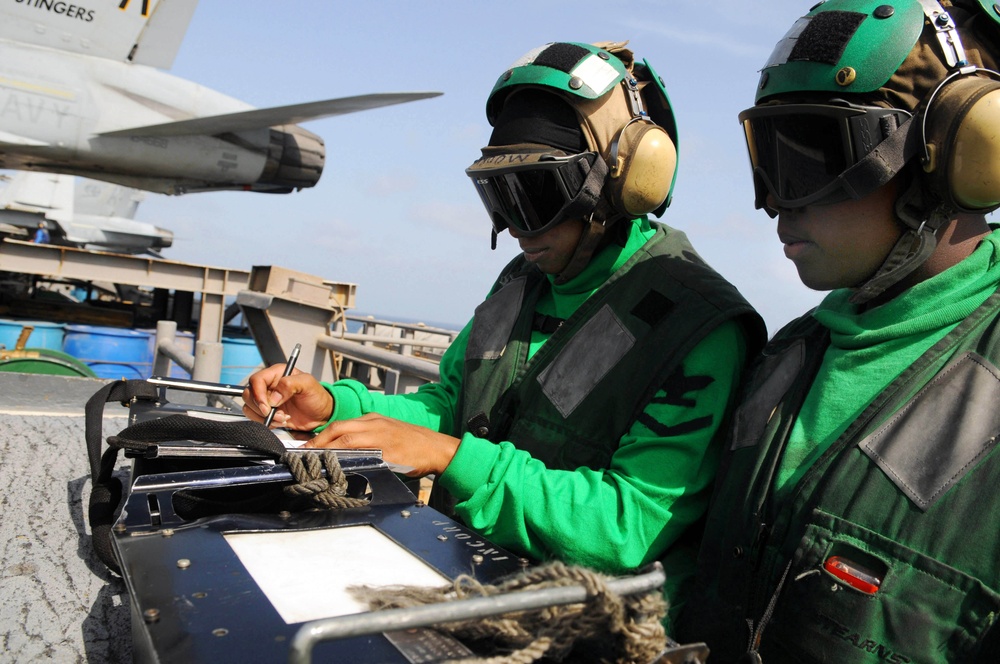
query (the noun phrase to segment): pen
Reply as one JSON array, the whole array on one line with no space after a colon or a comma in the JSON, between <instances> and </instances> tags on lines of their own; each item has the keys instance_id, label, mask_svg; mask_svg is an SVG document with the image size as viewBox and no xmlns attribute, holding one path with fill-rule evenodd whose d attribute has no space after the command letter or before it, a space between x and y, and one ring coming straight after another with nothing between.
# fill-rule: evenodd
<instances>
[{"instance_id":1,"label":"pen","mask_svg":"<svg viewBox=\"0 0 1000 664\"><path fill-rule=\"evenodd\" d=\"M297 343L292 350L287 362L283 375L283 377L287 377L292 373L300 352L301 344ZM269 428L277 409L277 405L271 407L271 409L264 422L265 427Z\"/></svg>"}]
</instances>

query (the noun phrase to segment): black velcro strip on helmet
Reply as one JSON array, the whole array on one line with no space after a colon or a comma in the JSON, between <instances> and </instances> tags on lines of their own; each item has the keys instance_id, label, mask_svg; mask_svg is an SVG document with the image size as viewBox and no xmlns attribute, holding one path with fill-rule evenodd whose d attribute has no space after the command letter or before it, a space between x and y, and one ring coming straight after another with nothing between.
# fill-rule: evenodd
<instances>
[{"instance_id":1,"label":"black velcro strip on helmet","mask_svg":"<svg viewBox=\"0 0 1000 664\"><path fill-rule=\"evenodd\" d=\"M572 70L579 61L591 53L581 46L569 43L556 43L541 51L532 62L536 65L545 66L568 73Z\"/></svg>"},{"instance_id":2,"label":"black velcro strip on helmet","mask_svg":"<svg viewBox=\"0 0 1000 664\"><path fill-rule=\"evenodd\" d=\"M814 15L799 36L788 57L788 61L807 61L825 63L831 65L838 63L846 47L865 18L867 14L845 11L828 11Z\"/></svg>"}]
</instances>

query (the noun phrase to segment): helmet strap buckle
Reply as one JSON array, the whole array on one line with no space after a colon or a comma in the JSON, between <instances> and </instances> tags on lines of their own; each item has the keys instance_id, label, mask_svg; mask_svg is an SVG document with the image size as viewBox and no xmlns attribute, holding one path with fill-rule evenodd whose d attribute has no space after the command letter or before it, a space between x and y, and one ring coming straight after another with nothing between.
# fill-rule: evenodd
<instances>
[{"instance_id":1,"label":"helmet strap buckle","mask_svg":"<svg viewBox=\"0 0 1000 664\"><path fill-rule=\"evenodd\" d=\"M569 262L564 270L555 277L555 284L564 284L579 274L589 263L593 255L601 244L606 228L606 219L595 220L595 213L590 213L584 221L585 226L583 233Z\"/></svg>"},{"instance_id":2,"label":"helmet strap buckle","mask_svg":"<svg viewBox=\"0 0 1000 664\"><path fill-rule=\"evenodd\" d=\"M947 216L941 208L929 209L917 178L913 178L908 188L897 200L895 208L897 217L907 226L907 230L901 236L880 267L870 279L856 289L849 301L854 304L862 304L870 301L901 281L927 260L937 247L936 231L946 220Z\"/></svg>"},{"instance_id":3,"label":"helmet strap buckle","mask_svg":"<svg viewBox=\"0 0 1000 664\"><path fill-rule=\"evenodd\" d=\"M968 62L964 48L954 21L948 13L937 0L918 0L922 7L929 22L934 29L949 68L963 66Z\"/></svg>"}]
</instances>

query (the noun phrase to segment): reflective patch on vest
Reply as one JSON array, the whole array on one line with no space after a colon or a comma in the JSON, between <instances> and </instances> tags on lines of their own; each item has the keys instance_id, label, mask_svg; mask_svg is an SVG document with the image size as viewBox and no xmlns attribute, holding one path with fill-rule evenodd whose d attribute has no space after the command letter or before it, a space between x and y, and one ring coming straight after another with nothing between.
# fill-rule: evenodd
<instances>
[{"instance_id":1,"label":"reflective patch on vest","mask_svg":"<svg viewBox=\"0 0 1000 664\"><path fill-rule=\"evenodd\" d=\"M893 483L924 511L928 510L938 499L973 468L977 462L993 449L1000 433L1000 371L983 357L970 352L949 364L908 403L887 422L859 443L859 447L878 465Z\"/></svg>"},{"instance_id":2,"label":"reflective patch on vest","mask_svg":"<svg viewBox=\"0 0 1000 664\"><path fill-rule=\"evenodd\" d=\"M602 379L635 344L635 338L615 314L609 305L604 305L600 311L582 326L548 367L543 370L537 378L543 392L564 418L568 417L591 392Z\"/></svg>"},{"instance_id":3,"label":"reflective patch on vest","mask_svg":"<svg viewBox=\"0 0 1000 664\"><path fill-rule=\"evenodd\" d=\"M526 276L513 279L476 308L472 328L466 350L466 360L495 360L502 356L518 316L521 306L527 281Z\"/></svg>"},{"instance_id":4,"label":"reflective patch on vest","mask_svg":"<svg viewBox=\"0 0 1000 664\"><path fill-rule=\"evenodd\" d=\"M732 451L758 444L770 419L778 405L804 366L805 358L805 341L798 340L778 355L767 356L763 359L759 374L764 377L760 384L741 405L737 410L734 416Z\"/></svg>"}]
</instances>

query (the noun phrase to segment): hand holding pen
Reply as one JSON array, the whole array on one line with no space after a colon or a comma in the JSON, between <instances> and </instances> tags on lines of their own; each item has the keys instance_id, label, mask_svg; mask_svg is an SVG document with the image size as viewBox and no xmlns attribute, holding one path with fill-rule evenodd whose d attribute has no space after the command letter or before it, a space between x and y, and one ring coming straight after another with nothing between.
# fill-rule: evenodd
<instances>
[{"instance_id":1,"label":"hand holding pen","mask_svg":"<svg viewBox=\"0 0 1000 664\"><path fill-rule=\"evenodd\" d=\"M292 350L285 367L283 378L291 375L297 361L302 345L297 343ZM270 427L272 421L277 410L277 406L272 406L264 422L264 427Z\"/></svg>"}]
</instances>

